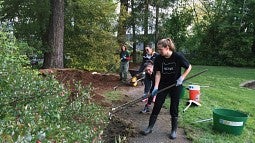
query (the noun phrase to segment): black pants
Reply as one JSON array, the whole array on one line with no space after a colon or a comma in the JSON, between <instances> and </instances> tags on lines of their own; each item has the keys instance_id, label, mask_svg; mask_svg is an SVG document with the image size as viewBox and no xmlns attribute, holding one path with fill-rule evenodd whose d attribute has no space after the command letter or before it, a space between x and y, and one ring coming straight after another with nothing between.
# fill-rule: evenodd
<instances>
[{"instance_id":1,"label":"black pants","mask_svg":"<svg viewBox=\"0 0 255 143\"><path fill-rule=\"evenodd\" d=\"M171 117L178 117L178 108L180 99L180 95L182 90L182 86L175 86L171 88L158 94L157 95L156 101L155 101L152 113L151 112L151 116L153 115L157 115L159 114L162 107L164 103L167 96L168 94L170 97L170 113ZM164 88L164 87L160 88L159 87L159 91Z\"/></svg>"}]
</instances>

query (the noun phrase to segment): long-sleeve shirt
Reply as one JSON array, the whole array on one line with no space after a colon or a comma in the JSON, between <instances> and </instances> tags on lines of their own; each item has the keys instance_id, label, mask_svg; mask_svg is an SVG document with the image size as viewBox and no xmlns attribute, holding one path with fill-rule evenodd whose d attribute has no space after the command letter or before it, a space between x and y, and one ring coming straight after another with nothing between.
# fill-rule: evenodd
<instances>
[{"instance_id":1,"label":"long-sleeve shirt","mask_svg":"<svg viewBox=\"0 0 255 143\"><path fill-rule=\"evenodd\" d=\"M130 60L130 56L128 52L129 51L121 51L120 56L121 62L126 62Z\"/></svg>"}]
</instances>

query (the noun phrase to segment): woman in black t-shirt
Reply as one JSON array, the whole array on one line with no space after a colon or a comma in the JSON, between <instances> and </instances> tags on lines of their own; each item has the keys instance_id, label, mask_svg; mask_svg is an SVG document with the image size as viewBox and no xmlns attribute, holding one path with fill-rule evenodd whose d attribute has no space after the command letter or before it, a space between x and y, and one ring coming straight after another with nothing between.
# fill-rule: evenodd
<instances>
[{"instance_id":1,"label":"woman in black t-shirt","mask_svg":"<svg viewBox=\"0 0 255 143\"><path fill-rule=\"evenodd\" d=\"M170 139L175 139L176 137L177 124L178 116L178 112L179 100L182 88L182 83L185 78L189 73L191 70L191 65L182 54L175 52L175 48L174 44L170 38L166 38L168 39L161 39L157 44L157 48L160 55L155 58L154 65L155 79L155 83L154 88L151 94L151 96L155 96L159 90L172 85L174 84L177 85L173 87L158 94L149 120L149 126L145 130L141 132L144 136L152 132L152 129L156 121L158 115L165 101L167 95L169 95L171 100L170 105L170 109L171 121L172 129L170 135ZM181 69L183 68L185 69L183 73L182 74Z\"/></svg>"}]
</instances>

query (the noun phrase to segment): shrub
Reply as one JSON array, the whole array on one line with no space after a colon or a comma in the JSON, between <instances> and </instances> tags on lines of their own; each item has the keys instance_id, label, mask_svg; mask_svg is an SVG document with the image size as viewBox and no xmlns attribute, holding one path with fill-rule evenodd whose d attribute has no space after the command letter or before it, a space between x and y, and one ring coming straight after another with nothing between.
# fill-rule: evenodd
<instances>
[{"instance_id":1,"label":"shrub","mask_svg":"<svg viewBox=\"0 0 255 143\"><path fill-rule=\"evenodd\" d=\"M103 126L107 116L103 114L103 109L94 104L89 102L90 97L90 87L85 88L78 84L75 89L77 98L72 102L67 102L70 92L53 77L55 76L48 76L44 77L39 75L38 71L33 70L29 67L25 67L29 63L27 58L20 50L19 43L14 38L10 38L10 35L0 31L0 95L1 99L0 108L0 142L35 142L40 140L42 142L74 142L78 141L83 142L91 142L97 138L101 132Z\"/></svg>"}]
</instances>

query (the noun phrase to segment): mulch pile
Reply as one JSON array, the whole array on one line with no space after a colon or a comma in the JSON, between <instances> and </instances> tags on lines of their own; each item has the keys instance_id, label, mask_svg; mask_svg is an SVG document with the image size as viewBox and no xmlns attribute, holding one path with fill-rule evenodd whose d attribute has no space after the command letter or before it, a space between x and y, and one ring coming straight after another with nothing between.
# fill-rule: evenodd
<instances>
[{"instance_id":1,"label":"mulch pile","mask_svg":"<svg viewBox=\"0 0 255 143\"><path fill-rule=\"evenodd\" d=\"M108 91L113 90L113 87L119 84L119 77L118 75L110 74L106 74L106 75L95 72L73 69L43 69L39 70L42 75L54 74L59 82L64 84L66 87L71 89L71 90L75 89L74 86L79 83L84 87L88 87L89 85L92 90L92 99L97 103L103 106L111 106L111 104L106 102L104 97L103 94Z\"/></svg>"}]
</instances>

